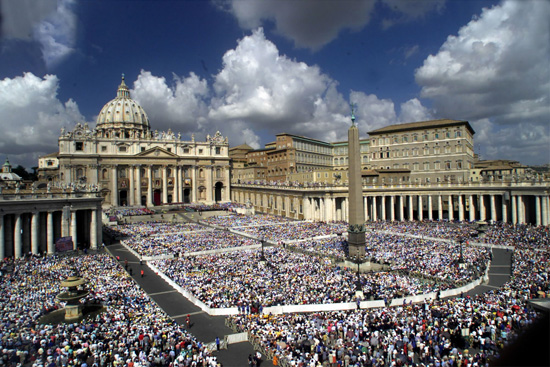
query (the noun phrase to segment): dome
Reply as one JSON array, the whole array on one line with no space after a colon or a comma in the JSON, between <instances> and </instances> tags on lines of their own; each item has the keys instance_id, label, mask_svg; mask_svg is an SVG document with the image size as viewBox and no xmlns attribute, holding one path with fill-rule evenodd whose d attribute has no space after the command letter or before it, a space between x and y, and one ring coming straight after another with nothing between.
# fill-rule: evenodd
<instances>
[{"instance_id":1,"label":"dome","mask_svg":"<svg viewBox=\"0 0 550 367\"><path fill-rule=\"evenodd\" d=\"M137 102L130 98L130 92L124 81L124 76L123 74L121 84L119 85L116 98L115 98L103 106L97 118L96 125L97 128L128 128L146 131L150 129L148 117L144 110Z\"/></svg>"}]
</instances>

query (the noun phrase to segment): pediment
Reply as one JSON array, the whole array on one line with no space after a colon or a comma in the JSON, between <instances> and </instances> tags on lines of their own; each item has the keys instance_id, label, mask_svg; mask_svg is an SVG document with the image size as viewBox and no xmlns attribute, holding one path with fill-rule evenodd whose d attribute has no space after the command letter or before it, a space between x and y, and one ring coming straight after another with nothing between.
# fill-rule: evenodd
<instances>
[{"instance_id":1,"label":"pediment","mask_svg":"<svg viewBox=\"0 0 550 367\"><path fill-rule=\"evenodd\" d=\"M160 147L154 147L139 153L135 155L137 156L136 157L159 158L167 158L178 157L177 155L164 149Z\"/></svg>"}]
</instances>

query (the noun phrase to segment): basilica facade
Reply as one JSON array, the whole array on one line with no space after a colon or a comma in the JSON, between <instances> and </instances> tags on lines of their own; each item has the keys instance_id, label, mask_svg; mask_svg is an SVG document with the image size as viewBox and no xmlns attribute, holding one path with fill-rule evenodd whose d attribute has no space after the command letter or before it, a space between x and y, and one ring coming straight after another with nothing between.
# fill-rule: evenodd
<instances>
[{"instance_id":1,"label":"basilica facade","mask_svg":"<svg viewBox=\"0 0 550 367\"><path fill-rule=\"evenodd\" d=\"M207 135L205 141L198 141L193 134L190 140L183 140L181 134L170 131L162 132L152 130L146 112L136 101L130 98L130 93L123 77L115 98L107 103L100 111L95 128L91 128L86 124L77 124L71 132L62 128L59 140L59 152L41 157L39 161L39 175L40 179L62 187L85 187L99 190L104 199L104 207L135 206L144 206L149 207L167 204L204 203L230 201L230 170L227 139L218 132L212 136Z\"/></svg>"}]
</instances>

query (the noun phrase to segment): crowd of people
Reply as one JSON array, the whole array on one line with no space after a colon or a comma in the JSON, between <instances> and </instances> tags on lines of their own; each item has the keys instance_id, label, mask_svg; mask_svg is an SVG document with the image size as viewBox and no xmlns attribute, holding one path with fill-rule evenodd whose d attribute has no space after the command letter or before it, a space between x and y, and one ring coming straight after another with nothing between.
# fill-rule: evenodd
<instances>
[{"instance_id":1,"label":"crowd of people","mask_svg":"<svg viewBox=\"0 0 550 367\"><path fill-rule=\"evenodd\" d=\"M277 224L284 224L290 221L288 218L267 214L248 215L232 213L230 215L224 215L214 216L201 220L201 223L218 227L237 229L241 227L257 226L261 226Z\"/></svg>"},{"instance_id":2,"label":"crowd of people","mask_svg":"<svg viewBox=\"0 0 550 367\"><path fill-rule=\"evenodd\" d=\"M501 350L540 316L526 303L530 299L547 296L550 291L550 249L547 241L542 248L518 248L513 252L512 277L502 288L472 297L468 296L451 299L437 299L414 305L322 313L273 315L245 314L231 316L230 321L237 331L248 331L255 342L260 345L283 366L387 366L417 365L456 366L487 366L490 358L497 358Z\"/></svg>"},{"instance_id":3,"label":"crowd of people","mask_svg":"<svg viewBox=\"0 0 550 367\"><path fill-rule=\"evenodd\" d=\"M227 231L214 230L195 224L190 224L191 228L198 226L199 229L191 229L187 231L166 232L165 234L157 234L149 236L145 235L138 235L132 236L120 242L136 252L142 257L147 256L153 257L158 256L183 256L197 252L246 246L259 245L259 242L253 239L240 236ZM142 224L140 232L147 233L150 229L148 225Z\"/></svg>"},{"instance_id":4,"label":"crowd of people","mask_svg":"<svg viewBox=\"0 0 550 367\"><path fill-rule=\"evenodd\" d=\"M38 257L22 260L7 259L1 263L0 302L0 363L4 366L89 366L145 366L217 366L216 359L202 342L197 340L182 327L168 317L127 274L114 258L105 254L96 254L74 257L62 256ZM76 272L87 281L85 285L90 292L86 299L88 303L104 305L101 312L77 322L52 324L42 322L39 318L63 306L55 298L61 291L60 282Z\"/></svg>"},{"instance_id":5,"label":"crowd of people","mask_svg":"<svg viewBox=\"0 0 550 367\"><path fill-rule=\"evenodd\" d=\"M307 254L292 252L279 246L263 250L265 260L262 264L262 250L249 250L152 261L154 265L177 284L189 291L197 298L211 308L244 307L256 304L264 306L336 303L354 302L358 276L354 269L336 266L326 259ZM417 295L450 288L454 283L440 282L430 279L421 279L398 272L370 272L359 275L362 291L367 299L391 299L411 295Z\"/></svg>"}]
</instances>

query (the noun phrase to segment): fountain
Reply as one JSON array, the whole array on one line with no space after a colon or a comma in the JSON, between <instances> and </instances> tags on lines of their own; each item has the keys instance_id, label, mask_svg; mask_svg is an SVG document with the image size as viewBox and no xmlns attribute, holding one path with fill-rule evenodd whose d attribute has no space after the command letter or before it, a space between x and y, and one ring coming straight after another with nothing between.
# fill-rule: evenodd
<instances>
[{"instance_id":1,"label":"fountain","mask_svg":"<svg viewBox=\"0 0 550 367\"><path fill-rule=\"evenodd\" d=\"M84 289L77 289L77 287L82 285L86 282L84 278L77 276L69 276L67 279L61 282L61 287L65 287L69 289L65 292L60 293L57 297L58 300L66 303L65 310L65 321L70 321L77 320L83 316L82 309L82 305L79 300L85 297L89 294L89 291Z\"/></svg>"}]
</instances>

